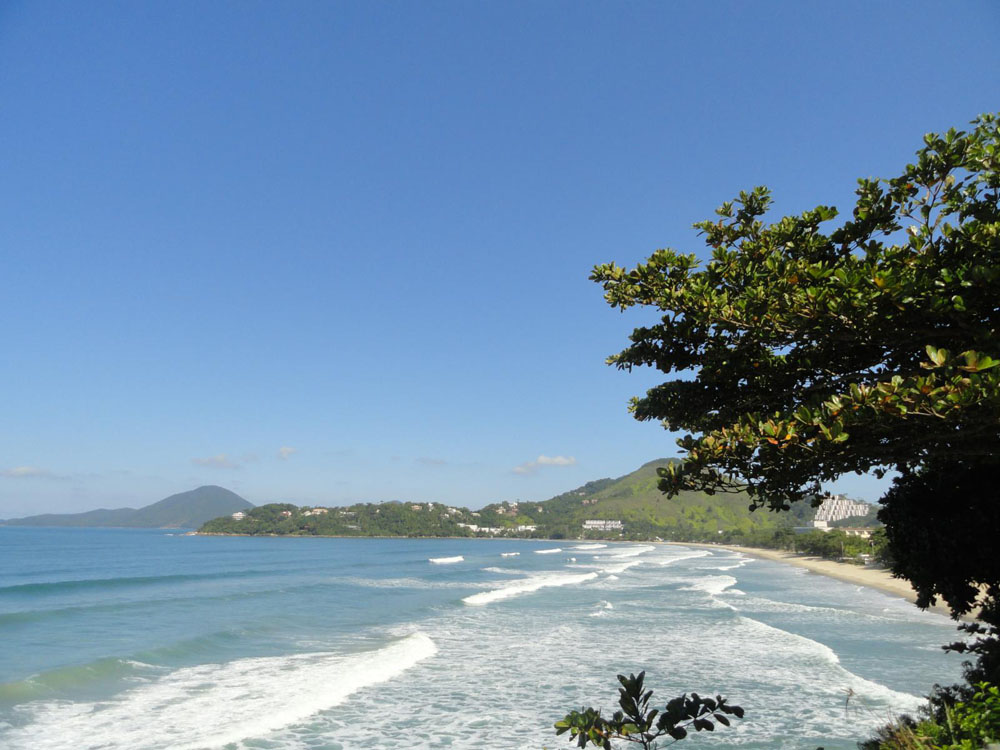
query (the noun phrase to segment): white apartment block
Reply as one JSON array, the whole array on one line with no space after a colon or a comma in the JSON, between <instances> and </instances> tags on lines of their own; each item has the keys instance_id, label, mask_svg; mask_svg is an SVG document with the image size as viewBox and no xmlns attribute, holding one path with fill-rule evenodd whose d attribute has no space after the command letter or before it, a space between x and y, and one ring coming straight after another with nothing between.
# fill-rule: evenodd
<instances>
[{"instance_id":1,"label":"white apartment block","mask_svg":"<svg viewBox=\"0 0 1000 750\"><path fill-rule=\"evenodd\" d=\"M825 499L817 511L814 522L817 527L824 526L831 522L853 517L866 515L871 508L870 504L851 500L842 495L834 495Z\"/></svg>"},{"instance_id":2,"label":"white apartment block","mask_svg":"<svg viewBox=\"0 0 1000 750\"><path fill-rule=\"evenodd\" d=\"M614 530L621 531L623 528L623 523L619 520L602 520L595 519L583 521L583 530L611 531Z\"/></svg>"}]
</instances>

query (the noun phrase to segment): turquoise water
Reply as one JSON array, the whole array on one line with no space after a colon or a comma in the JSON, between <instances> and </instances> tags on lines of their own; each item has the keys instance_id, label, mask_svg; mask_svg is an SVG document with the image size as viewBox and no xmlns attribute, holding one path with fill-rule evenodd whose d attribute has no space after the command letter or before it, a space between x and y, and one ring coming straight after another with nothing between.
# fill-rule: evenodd
<instances>
[{"instance_id":1,"label":"turquoise water","mask_svg":"<svg viewBox=\"0 0 1000 750\"><path fill-rule=\"evenodd\" d=\"M685 741L691 747L798 748L853 748L855 741L894 713L912 710L935 681L950 681L959 675L959 657L942 654L938 646L956 636L953 622L878 592L732 552L659 545L483 540L302 539L195 537L155 530L91 530L0 527L0 746L11 750L196 749L471 748L505 750L572 747L550 729L553 722L580 704L611 707L616 697L615 673L647 669L647 682L663 700L683 691L722 692L748 711L740 726Z\"/></svg>"}]
</instances>

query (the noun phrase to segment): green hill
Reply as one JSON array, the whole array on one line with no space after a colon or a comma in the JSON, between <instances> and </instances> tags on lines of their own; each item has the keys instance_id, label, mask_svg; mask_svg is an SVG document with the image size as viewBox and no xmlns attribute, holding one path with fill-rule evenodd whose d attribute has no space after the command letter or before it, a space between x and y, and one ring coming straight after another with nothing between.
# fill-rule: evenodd
<instances>
[{"instance_id":1,"label":"green hill","mask_svg":"<svg viewBox=\"0 0 1000 750\"><path fill-rule=\"evenodd\" d=\"M4 525L21 526L108 527L149 528L197 528L210 519L237 511L251 509L253 505L238 495L222 487L209 485L173 495L150 505L139 508L102 509L74 514L47 514L7 520Z\"/></svg>"},{"instance_id":2,"label":"green hill","mask_svg":"<svg viewBox=\"0 0 1000 750\"><path fill-rule=\"evenodd\" d=\"M523 523L535 524L545 528L549 536L586 537L606 537L615 535L607 532L582 530L586 520L621 521L625 538L690 540L715 538L719 532L747 532L784 526L792 520L791 516L777 516L762 511L748 512L749 499L743 494L720 494L709 496L703 493L685 492L669 500L658 488L657 469L669 465L669 459L658 459L645 464L630 474L614 479L597 480L543 502L518 504L516 514ZM512 505L501 504L486 507L481 513L490 519L510 517Z\"/></svg>"},{"instance_id":3,"label":"green hill","mask_svg":"<svg viewBox=\"0 0 1000 750\"><path fill-rule=\"evenodd\" d=\"M621 478L596 480L543 502L495 503L476 511L434 503L369 503L326 509L301 508L289 503L263 505L246 512L245 517L237 519L227 515L208 522L200 530L205 533L356 536L512 536L546 538L588 538L665 539L689 541L715 539L723 534L745 534L797 524L802 512L778 516L764 511L748 512L748 498L742 494L708 496L701 493L686 493L669 500L657 489L657 469L668 464L666 458L650 462ZM587 520L621 522L621 531L614 522L604 529L583 529Z\"/></svg>"}]
</instances>

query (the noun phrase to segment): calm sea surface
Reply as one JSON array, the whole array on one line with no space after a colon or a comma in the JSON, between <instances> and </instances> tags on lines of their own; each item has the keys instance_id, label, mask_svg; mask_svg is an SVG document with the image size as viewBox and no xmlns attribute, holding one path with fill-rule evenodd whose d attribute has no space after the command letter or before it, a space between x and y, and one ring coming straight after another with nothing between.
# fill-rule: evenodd
<instances>
[{"instance_id":1,"label":"calm sea surface","mask_svg":"<svg viewBox=\"0 0 1000 750\"><path fill-rule=\"evenodd\" d=\"M656 701L686 691L725 694L748 711L740 726L688 739L690 747L845 749L895 712L912 710L933 683L957 679L960 659L938 649L957 634L949 619L919 611L903 600L782 565L727 552L669 546L478 540L299 539L193 537L153 530L0 528L0 747L10 750L244 748L327 750L373 748L509 750L572 747L551 726L572 707L614 705L617 673L645 669Z\"/></svg>"}]
</instances>

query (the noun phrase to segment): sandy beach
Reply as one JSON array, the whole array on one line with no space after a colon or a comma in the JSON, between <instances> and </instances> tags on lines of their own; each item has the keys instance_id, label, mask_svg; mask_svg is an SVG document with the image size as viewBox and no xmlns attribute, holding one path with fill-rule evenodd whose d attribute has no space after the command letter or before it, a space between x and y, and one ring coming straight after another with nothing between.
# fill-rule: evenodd
<instances>
[{"instance_id":1,"label":"sandy beach","mask_svg":"<svg viewBox=\"0 0 1000 750\"><path fill-rule=\"evenodd\" d=\"M907 581L893 577L886 568L874 566L861 566L792 553L786 551L719 544L679 543L671 544L712 549L719 548L739 552L750 556L785 563L806 569L814 573L848 582L873 588L889 594L899 596L911 602L916 602L916 593ZM939 602L930 608L931 611L950 617L950 610ZM972 621L976 618L970 615L960 619Z\"/></svg>"}]
</instances>

